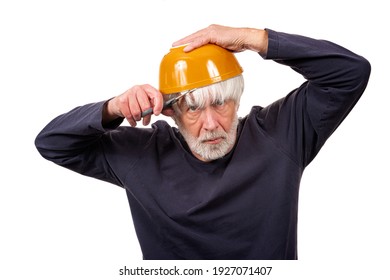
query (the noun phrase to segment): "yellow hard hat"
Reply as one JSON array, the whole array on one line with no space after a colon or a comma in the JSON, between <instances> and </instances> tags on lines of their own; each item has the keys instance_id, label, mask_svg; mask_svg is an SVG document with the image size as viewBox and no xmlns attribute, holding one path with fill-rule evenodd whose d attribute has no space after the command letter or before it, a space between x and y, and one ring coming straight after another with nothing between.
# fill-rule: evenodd
<instances>
[{"instance_id":1,"label":"yellow hard hat","mask_svg":"<svg viewBox=\"0 0 390 280\"><path fill-rule=\"evenodd\" d=\"M169 53L164 56L160 64L159 83L159 90L164 94L171 94L206 86L215 83L223 81L241 74L243 70L233 53L225 49L214 44L207 44L191 51L187 53L183 51L185 45L171 48Z\"/></svg>"}]
</instances>

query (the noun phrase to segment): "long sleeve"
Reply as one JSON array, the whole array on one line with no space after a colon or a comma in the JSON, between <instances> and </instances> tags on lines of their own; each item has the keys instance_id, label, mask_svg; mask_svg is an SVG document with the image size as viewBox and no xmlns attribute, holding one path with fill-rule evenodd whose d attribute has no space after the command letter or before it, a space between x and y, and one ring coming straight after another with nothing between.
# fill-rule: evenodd
<instances>
[{"instance_id":1,"label":"long sleeve","mask_svg":"<svg viewBox=\"0 0 390 280\"><path fill-rule=\"evenodd\" d=\"M273 60L278 63L288 66L302 75L307 81L288 95L260 111L258 115L259 123L267 132L297 164L303 167L310 163L328 138L340 124L352 109L364 91L368 82L370 74L370 64L366 59L338 45L328 41L314 39L302 36L277 32L268 29L269 41L268 53L264 58Z\"/></svg>"},{"instance_id":2,"label":"long sleeve","mask_svg":"<svg viewBox=\"0 0 390 280\"><path fill-rule=\"evenodd\" d=\"M37 136L35 140L35 145L39 152L44 158L64 167L85 175L113 183L117 185L121 184L111 169L108 161L105 155L108 148L107 143L110 143L106 139L111 137L109 132L119 126L121 119L112 124L112 129L103 128L101 124L102 114L103 102L89 104L75 108L68 112L57 117L47 124ZM132 144L129 139L129 144Z\"/></svg>"}]
</instances>

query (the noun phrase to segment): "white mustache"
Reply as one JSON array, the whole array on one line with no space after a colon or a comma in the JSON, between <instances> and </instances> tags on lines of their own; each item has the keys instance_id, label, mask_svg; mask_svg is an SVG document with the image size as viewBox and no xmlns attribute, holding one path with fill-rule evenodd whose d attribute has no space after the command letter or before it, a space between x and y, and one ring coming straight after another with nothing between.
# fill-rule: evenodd
<instances>
[{"instance_id":1,"label":"white mustache","mask_svg":"<svg viewBox=\"0 0 390 280\"><path fill-rule=\"evenodd\" d=\"M199 141L202 142L210 141L219 138L226 139L228 135L227 133L215 131L216 132L207 132L198 138Z\"/></svg>"}]
</instances>

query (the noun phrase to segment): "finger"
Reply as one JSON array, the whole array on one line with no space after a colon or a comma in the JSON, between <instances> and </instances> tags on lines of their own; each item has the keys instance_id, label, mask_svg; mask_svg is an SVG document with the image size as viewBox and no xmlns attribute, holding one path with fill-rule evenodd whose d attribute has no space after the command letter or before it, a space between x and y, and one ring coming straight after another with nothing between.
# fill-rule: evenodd
<instances>
[{"instance_id":1,"label":"finger","mask_svg":"<svg viewBox=\"0 0 390 280\"><path fill-rule=\"evenodd\" d=\"M150 123L151 119L151 115L148 115L144 117L142 121L143 125L146 126Z\"/></svg>"},{"instance_id":2,"label":"finger","mask_svg":"<svg viewBox=\"0 0 390 280\"><path fill-rule=\"evenodd\" d=\"M141 112L142 110L140 102L147 103L148 103L147 97L145 98L146 94L142 87L143 86L134 86L133 89L133 94L134 95L130 96L130 101L129 105L131 114L136 122L141 120ZM147 108L149 105L144 106Z\"/></svg>"},{"instance_id":3,"label":"finger","mask_svg":"<svg viewBox=\"0 0 390 280\"><path fill-rule=\"evenodd\" d=\"M185 42L186 46L183 49L184 52L189 52L204 45L211 43L210 39L209 39L205 37L196 37L186 43Z\"/></svg>"},{"instance_id":4,"label":"finger","mask_svg":"<svg viewBox=\"0 0 390 280\"><path fill-rule=\"evenodd\" d=\"M208 27L200 30L181 39L175 42L174 42L172 46L177 46L181 45L188 44L183 50L187 52L206 44L211 43L211 39L209 29L211 27Z\"/></svg>"},{"instance_id":5,"label":"finger","mask_svg":"<svg viewBox=\"0 0 390 280\"><path fill-rule=\"evenodd\" d=\"M118 97L119 105L119 109L121 116L122 114L124 118L125 117L131 126L135 126L136 124L131 113L129 105L129 91L128 91Z\"/></svg>"},{"instance_id":6,"label":"finger","mask_svg":"<svg viewBox=\"0 0 390 280\"><path fill-rule=\"evenodd\" d=\"M199 31L195 33L194 33L183 38L174 42L172 45L174 47L190 43L193 41L194 41L194 39L199 37L200 31Z\"/></svg>"},{"instance_id":7,"label":"finger","mask_svg":"<svg viewBox=\"0 0 390 280\"><path fill-rule=\"evenodd\" d=\"M149 108L153 108L153 114L157 116L158 115L160 114L163 108L163 103L164 103L162 95L160 91L150 85L147 84L143 86L148 96L149 100L149 107L147 108L142 108L145 110Z\"/></svg>"},{"instance_id":8,"label":"finger","mask_svg":"<svg viewBox=\"0 0 390 280\"><path fill-rule=\"evenodd\" d=\"M152 107L152 102L144 89L142 87L142 92L141 90L137 92L136 96L138 105L139 105L141 111L140 114L140 118L145 117L143 116L143 112L144 112Z\"/></svg>"}]
</instances>

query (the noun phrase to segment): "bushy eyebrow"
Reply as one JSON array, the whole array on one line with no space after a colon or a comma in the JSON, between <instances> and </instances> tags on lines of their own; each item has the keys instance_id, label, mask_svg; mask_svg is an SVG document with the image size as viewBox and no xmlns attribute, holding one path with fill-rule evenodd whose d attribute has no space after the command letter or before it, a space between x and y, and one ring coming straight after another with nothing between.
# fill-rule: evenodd
<instances>
[{"instance_id":1,"label":"bushy eyebrow","mask_svg":"<svg viewBox=\"0 0 390 280\"><path fill-rule=\"evenodd\" d=\"M208 101L210 104L214 104L221 103L225 102L226 96L225 96L221 93L217 92L209 93L202 91L204 92L196 92L192 93L185 97L185 102L188 107L203 108L207 105Z\"/></svg>"}]
</instances>

